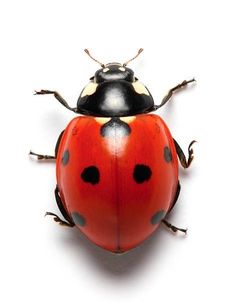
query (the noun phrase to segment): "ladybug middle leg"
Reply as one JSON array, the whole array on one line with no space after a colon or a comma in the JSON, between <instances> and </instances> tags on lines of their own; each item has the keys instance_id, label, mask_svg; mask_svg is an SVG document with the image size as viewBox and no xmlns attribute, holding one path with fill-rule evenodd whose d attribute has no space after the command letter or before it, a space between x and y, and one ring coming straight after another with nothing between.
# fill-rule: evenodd
<instances>
[{"instance_id":1,"label":"ladybug middle leg","mask_svg":"<svg viewBox=\"0 0 235 307\"><path fill-rule=\"evenodd\" d=\"M55 150L55 154L54 156L50 155L37 154L37 153L30 151L29 155L36 156L38 160L56 160L59 146L62 136L64 132L64 129L60 134L56 143Z\"/></svg>"},{"instance_id":2,"label":"ladybug middle leg","mask_svg":"<svg viewBox=\"0 0 235 307\"><path fill-rule=\"evenodd\" d=\"M194 158L192 146L196 141L194 140L189 144L188 149L188 160L186 157L183 151L175 139L173 139L174 141L175 146L177 154L179 158L181 164L184 169L188 168L191 164Z\"/></svg>"}]
</instances>

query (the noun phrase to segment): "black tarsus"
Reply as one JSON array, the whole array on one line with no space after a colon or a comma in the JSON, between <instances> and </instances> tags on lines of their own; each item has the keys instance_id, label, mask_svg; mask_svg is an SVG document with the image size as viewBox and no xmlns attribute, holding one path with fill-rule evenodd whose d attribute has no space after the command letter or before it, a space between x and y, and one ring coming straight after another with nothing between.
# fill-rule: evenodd
<instances>
[{"instance_id":1,"label":"black tarsus","mask_svg":"<svg viewBox=\"0 0 235 307\"><path fill-rule=\"evenodd\" d=\"M29 155L36 156L38 160L55 160L56 158L56 156L46 155L38 154L34 152L33 153L30 149Z\"/></svg>"},{"instance_id":2,"label":"black tarsus","mask_svg":"<svg viewBox=\"0 0 235 307\"><path fill-rule=\"evenodd\" d=\"M175 139L173 139L174 141L175 146L177 154L179 158L181 164L184 169L188 168L191 164L194 158L192 146L196 141L194 140L189 144L188 149L188 159L186 159L186 157L183 151Z\"/></svg>"},{"instance_id":3,"label":"black tarsus","mask_svg":"<svg viewBox=\"0 0 235 307\"><path fill-rule=\"evenodd\" d=\"M154 106L154 110L156 110L160 108L166 104L177 90L184 88L190 83L197 81L193 78L193 79L186 81L188 80L185 80L169 90L166 96L163 98L161 103L159 104L161 105L156 105Z\"/></svg>"},{"instance_id":4,"label":"black tarsus","mask_svg":"<svg viewBox=\"0 0 235 307\"><path fill-rule=\"evenodd\" d=\"M65 220L64 222L59 216L51 212L46 212L45 216L49 215L54 217L54 221L58 223L63 226L74 227L75 225L73 221L65 209L60 196L58 186L56 186L56 188L54 192L56 201L59 209L61 213Z\"/></svg>"},{"instance_id":5,"label":"black tarsus","mask_svg":"<svg viewBox=\"0 0 235 307\"><path fill-rule=\"evenodd\" d=\"M59 223L59 225L68 227L72 227L75 225L72 225L64 221L57 215L51 212L47 212L46 211L45 216L51 216L55 217L53 218L55 222Z\"/></svg>"},{"instance_id":6,"label":"black tarsus","mask_svg":"<svg viewBox=\"0 0 235 307\"><path fill-rule=\"evenodd\" d=\"M171 224L166 220L164 220L166 219L162 220L162 224L163 222L169 229L175 233L178 231L183 232L185 234L187 234L187 229L181 228L179 228Z\"/></svg>"},{"instance_id":7,"label":"black tarsus","mask_svg":"<svg viewBox=\"0 0 235 307\"><path fill-rule=\"evenodd\" d=\"M56 91L48 90L42 90L38 91L35 91L34 95L38 95L53 94L54 96L63 106L71 111L75 112L75 113L77 112L77 108L76 107L74 108L70 107L66 100Z\"/></svg>"}]
</instances>

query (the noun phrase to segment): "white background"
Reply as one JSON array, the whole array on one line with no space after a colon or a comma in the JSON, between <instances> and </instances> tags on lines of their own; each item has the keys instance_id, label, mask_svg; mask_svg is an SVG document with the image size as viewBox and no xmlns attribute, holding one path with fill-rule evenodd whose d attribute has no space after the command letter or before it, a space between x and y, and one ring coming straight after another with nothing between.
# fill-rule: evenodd
<instances>
[{"instance_id":1,"label":"white background","mask_svg":"<svg viewBox=\"0 0 235 307\"><path fill-rule=\"evenodd\" d=\"M1 44L0 51L1 161L0 177L1 183L0 258L1 306L103 306L172 306L176 307L213 306L234 306L235 243L234 162L234 106L235 56L234 37L235 23L233 1L168 1L43 1L9 1L0 3L0 18ZM55 167L53 163L38 163L28 157L29 149L52 155L57 137L74 115L63 107L51 96L32 96L34 89L56 89L74 106L81 90L98 67L82 50L88 47L94 56L104 62L125 61L134 55L141 46L145 49L144 53L130 65L140 80L148 86L157 104L168 89L184 79L195 77L198 83L177 94L159 113L166 120L173 134L185 151L189 142L195 138L198 142L195 146L195 160L189 170L180 172L182 187L180 199L169 219L176 225L189 228L187 237L171 235L163 226L148 240L138 248L121 256L111 254L91 244L75 229L66 229L55 224L52 219L43 217L46 211L58 212L53 194L55 183Z\"/></svg>"}]
</instances>

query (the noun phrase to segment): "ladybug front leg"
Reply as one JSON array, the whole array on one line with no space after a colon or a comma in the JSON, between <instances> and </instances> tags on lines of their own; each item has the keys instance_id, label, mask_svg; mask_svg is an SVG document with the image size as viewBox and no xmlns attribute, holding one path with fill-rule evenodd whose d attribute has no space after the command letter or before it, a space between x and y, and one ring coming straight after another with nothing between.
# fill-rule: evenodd
<instances>
[{"instance_id":1,"label":"ladybug front leg","mask_svg":"<svg viewBox=\"0 0 235 307\"><path fill-rule=\"evenodd\" d=\"M191 164L194 158L192 146L196 141L194 140L189 144L188 149L188 159L186 158L184 153L183 151L175 139L173 139L174 141L175 146L177 154L179 158L181 164L184 169L188 168Z\"/></svg>"},{"instance_id":2,"label":"ladybug front leg","mask_svg":"<svg viewBox=\"0 0 235 307\"><path fill-rule=\"evenodd\" d=\"M155 109L156 110L160 108L166 104L177 90L185 88L188 84L197 81L194 78L193 79L186 81L188 80L185 80L176 86L170 89L167 94L162 100L161 104L154 107Z\"/></svg>"},{"instance_id":3,"label":"ladybug front leg","mask_svg":"<svg viewBox=\"0 0 235 307\"><path fill-rule=\"evenodd\" d=\"M69 105L66 101L57 91L47 90L42 90L40 91L35 91L34 95L38 95L53 94L54 96L63 106L72 111L75 112L77 111L77 108L73 108L69 106Z\"/></svg>"}]
</instances>

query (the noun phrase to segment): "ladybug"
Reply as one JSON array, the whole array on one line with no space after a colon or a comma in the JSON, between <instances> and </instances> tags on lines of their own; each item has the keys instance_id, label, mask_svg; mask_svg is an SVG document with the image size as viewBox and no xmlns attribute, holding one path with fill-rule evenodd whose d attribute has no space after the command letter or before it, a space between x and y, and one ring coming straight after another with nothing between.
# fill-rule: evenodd
<instances>
[{"instance_id":1,"label":"ladybug","mask_svg":"<svg viewBox=\"0 0 235 307\"><path fill-rule=\"evenodd\" d=\"M122 253L136 247L147 238L163 223L174 232L180 231L186 234L186 229L179 228L169 223L166 218L176 202L180 192L180 183L178 177L178 159L183 168L188 168L193 160L193 140L189 145L187 159L178 143L172 136L167 126L161 117L151 113L166 104L177 90L184 88L195 80L184 81L171 89L159 105L155 105L151 93L135 76L133 70L126 66L144 50L139 50L136 56L123 64L117 63L102 64L98 61L85 49L86 53L101 66L90 80L79 96L76 107L72 108L58 92L49 90L36 91L35 95L53 94L62 105L80 116L74 118L60 135L56 144L54 156L37 154L31 150L30 154L35 156L40 160L55 159L57 184L55 191L55 197L57 204L64 219L51 212L45 214L53 216L55 221L60 224L72 227L76 226L95 244L111 252Z\"/></svg>"}]
</instances>

